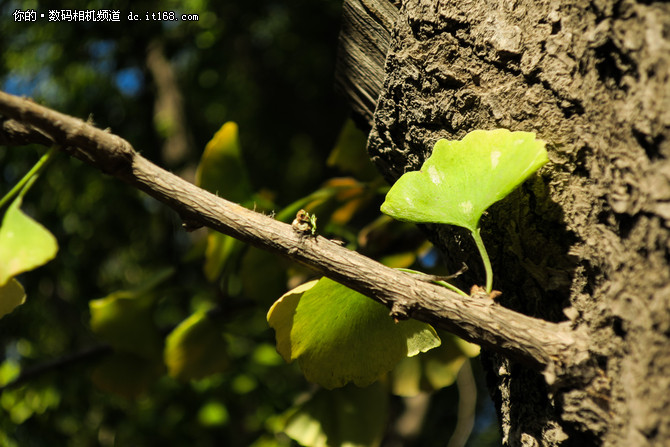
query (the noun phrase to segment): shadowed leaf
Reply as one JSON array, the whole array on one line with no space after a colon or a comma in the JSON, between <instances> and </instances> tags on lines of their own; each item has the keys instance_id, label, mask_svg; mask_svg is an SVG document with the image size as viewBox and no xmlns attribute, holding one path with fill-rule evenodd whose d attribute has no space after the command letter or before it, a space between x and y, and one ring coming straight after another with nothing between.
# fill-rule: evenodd
<instances>
[{"instance_id":1,"label":"shadowed leaf","mask_svg":"<svg viewBox=\"0 0 670 447\"><path fill-rule=\"evenodd\" d=\"M365 388L361 388L351 385L339 389L328 391L323 389L316 392L309 400L286 412L284 416L286 420L282 431L302 445L313 447L374 447L379 445L383 436L388 410L388 394L384 386L378 383Z\"/></svg>"},{"instance_id":2,"label":"shadowed leaf","mask_svg":"<svg viewBox=\"0 0 670 447\"><path fill-rule=\"evenodd\" d=\"M466 360L479 354L479 347L464 341L453 335L441 332L439 337L443 340L441 346L420 355L402 360L390 374L391 388L394 394L402 396L414 396L421 392L431 392L453 384L460 369Z\"/></svg>"},{"instance_id":3,"label":"shadowed leaf","mask_svg":"<svg viewBox=\"0 0 670 447\"><path fill-rule=\"evenodd\" d=\"M106 297L90 301L89 306L91 317L90 322L91 328L99 337L112 345L116 350L134 354L147 359L162 359L163 341L153 321L153 308L156 298L153 288L172 274L173 270L169 269L159 273L141 287L135 290L121 291L114 292Z\"/></svg>"},{"instance_id":4,"label":"shadowed leaf","mask_svg":"<svg viewBox=\"0 0 670 447\"><path fill-rule=\"evenodd\" d=\"M207 376L224 370L228 363L224 340L219 330L205 312L197 312L178 325L167 337L164 355L165 363L171 376L184 381L203 378Z\"/></svg>"}]
</instances>

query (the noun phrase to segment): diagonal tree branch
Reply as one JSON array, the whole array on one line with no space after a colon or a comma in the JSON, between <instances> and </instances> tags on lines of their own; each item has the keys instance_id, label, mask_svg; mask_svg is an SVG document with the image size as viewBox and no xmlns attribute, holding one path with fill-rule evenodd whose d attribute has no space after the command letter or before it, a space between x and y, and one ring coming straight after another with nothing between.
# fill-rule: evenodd
<instances>
[{"instance_id":1,"label":"diagonal tree branch","mask_svg":"<svg viewBox=\"0 0 670 447\"><path fill-rule=\"evenodd\" d=\"M562 379L574 380L590 372L583 368L589 359L587 336L571 328L569 323L556 324L523 315L498 305L488 298L460 296L440 286L419 280L414 276L400 272L338 245L321 236L308 237L293 230L291 226L218 197L156 166L137 153L127 141L110 133L96 128L79 119L51 110L26 99L0 92L0 114L7 118L0 130L0 140L6 144L45 143L45 138L66 148L67 152L99 169L124 181L166 204L180 215L187 229L206 226L260 248L284 255L383 304L390 309L393 317L400 319L412 317L449 331L465 339L543 371L550 384ZM4 130L8 126L15 129L25 129L15 138Z\"/></svg>"}]
</instances>

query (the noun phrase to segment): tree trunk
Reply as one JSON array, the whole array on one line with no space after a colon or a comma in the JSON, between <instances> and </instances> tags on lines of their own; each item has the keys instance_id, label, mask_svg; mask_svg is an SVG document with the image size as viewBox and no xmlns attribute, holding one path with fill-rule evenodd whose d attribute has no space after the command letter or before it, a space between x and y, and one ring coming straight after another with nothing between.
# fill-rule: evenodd
<instances>
[{"instance_id":1,"label":"tree trunk","mask_svg":"<svg viewBox=\"0 0 670 447\"><path fill-rule=\"evenodd\" d=\"M344 11L370 14L374 20L345 20L342 53L350 53L347 27L377 30L379 51L386 51L385 66L368 61L366 69L384 80L380 91L374 91L374 82L363 83L351 60L342 56L338 81L350 98L378 97L374 116L359 110L366 101L352 100L360 117L372 126L368 147L372 159L391 183L406 171L418 169L439 138L458 139L474 129L504 128L534 132L548 143L550 162L535 178L490 210L483 220L483 237L490 248L495 273L494 288L502 291L501 305L554 322L568 320L591 335L591 357L599 367L596 374L576 382L550 387L541 375L497 354L481 355L489 376L489 386L499 414L504 445L615 445L619 446L670 445L670 127L670 5L662 2L605 0L552 2L544 0L404 1L397 16L379 20L376 0L347 0ZM474 245L458 229L427 226L428 235L443 252L449 267L456 270L463 260L471 267L464 284L481 283L484 276ZM395 23L385 42L383 23Z\"/></svg>"}]
</instances>

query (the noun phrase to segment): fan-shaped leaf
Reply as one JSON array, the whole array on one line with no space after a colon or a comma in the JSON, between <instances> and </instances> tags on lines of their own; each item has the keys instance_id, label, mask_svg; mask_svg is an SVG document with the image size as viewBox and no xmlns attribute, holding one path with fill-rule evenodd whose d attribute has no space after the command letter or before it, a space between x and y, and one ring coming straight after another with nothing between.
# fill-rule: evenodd
<instances>
[{"instance_id":1,"label":"fan-shaped leaf","mask_svg":"<svg viewBox=\"0 0 670 447\"><path fill-rule=\"evenodd\" d=\"M5 285L0 286L0 318L7 314L11 313L14 309L25 302L26 296L24 289L20 283L15 278L11 278Z\"/></svg>"},{"instance_id":2,"label":"fan-shaped leaf","mask_svg":"<svg viewBox=\"0 0 670 447\"><path fill-rule=\"evenodd\" d=\"M0 286L7 284L9 279L23 272L31 270L46 263L55 257L58 249L57 241L51 233L40 224L22 212L20 206L22 201L20 195L10 205L3 219L0 229Z\"/></svg>"},{"instance_id":3,"label":"fan-shaped leaf","mask_svg":"<svg viewBox=\"0 0 670 447\"><path fill-rule=\"evenodd\" d=\"M235 122L230 121L223 124L206 146L196 173L196 184L200 187L227 199L238 203L248 200L252 193L247 171L241 155L238 126Z\"/></svg>"},{"instance_id":4,"label":"fan-shaped leaf","mask_svg":"<svg viewBox=\"0 0 670 447\"><path fill-rule=\"evenodd\" d=\"M391 387L394 394L402 396L413 396L422 391L431 392L450 385L455 381L457 375L467 358L476 356L479 352L479 346L464 341L456 336L445 333L439 333L443 344L437 348L423 354L414 357L403 359L390 374Z\"/></svg>"},{"instance_id":5,"label":"fan-shaped leaf","mask_svg":"<svg viewBox=\"0 0 670 447\"><path fill-rule=\"evenodd\" d=\"M475 130L459 141L440 140L436 143L432 154L424 163L420 170L406 173L393 185L381 207L381 211L399 220L415 222L427 222L453 224L475 231L482 214L489 206L503 198L533 173L548 161L544 141L536 140L534 133L510 131L503 129L489 131Z\"/></svg>"},{"instance_id":6,"label":"fan-shaped leaf","mask_svg":"<svg viewBox=\"0 0 670 447\"><path fill-rule=\"evenodd\" d=\"M89 306L91 317L90 321L91 329L104 340L111 344L116 350L134 354L147 359L162 359L163 345L162 338L153 321L153 307L155 300L154 287L172 274L172 270L168 269L155 275L152 279L136 290L122 291L115 292L103 298L90 301Z\"/></svg>"},{"instance_id":7,"label":"fan-shaped leaf","mask_svg":"<svg viewBox=\"0 0 670 447\"><path fill-rule=\"evenodd\" d=\"M223 124L208 143L205 148L196 173L196 185L215 194L237 203L244 203L250 201L252 194L252 188L248 176L247 170L241 155L238 125L234 122L230 121ZM242 247L240 242L228 236L210 230L208 237L204 270L208 280L212 282L216 281L222 273L227 263L239 253Z\"/></svg>"},{"instance_id":8,"label":"fan-shaped leaf","mask_svg":"<svg viewBox=\"0 0 670 447\"><path fill-rule=\"evenodd\" d=\"M340 389L329 391L323 389L316 392L309 400L286 412L284 416L285 420L282 431L302 445L312 447L373 447L379 445L383 436L388 410L388 394L386 390L381 384L377 383L365 388L360 388L350 385Z\"/></svg>"},{"instance_id":9,"label":"fan-shaped leaf","mask_svg":"<svg viewBox=\"0 0 670 447\"><path fill-rule=\"evenodd\" d=\"M369 385L391 369L402 359L428 350L439 345L440 341L432 327L424 323L412 320L395 323L384 306L327 278L305 284L285 294L273 305L268 314L268 322L276 330L277 350L288 363L297 359L306 378L330 389L342 386L351 381L360 386Z\"/></svg>"},{"instance_id":10,"label":"fan-shaped leaf","mask_svg":"<svg viewBox=\"0 0 670 447\"><path fill-rule=\"evenodd\" d=\"M166 338L164 357L170 375L181 380L199 379L224 370L228 363L224 340L220 332L205 312L201 311L195 313L178 325Z\"/></svg>"}]
</instances>

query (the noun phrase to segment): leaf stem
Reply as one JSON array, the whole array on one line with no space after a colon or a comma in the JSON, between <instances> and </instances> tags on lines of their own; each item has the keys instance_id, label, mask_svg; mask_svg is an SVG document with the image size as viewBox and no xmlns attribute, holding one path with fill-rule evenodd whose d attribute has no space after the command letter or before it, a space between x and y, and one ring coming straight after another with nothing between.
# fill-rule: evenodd
<instances>
[{"instance_id":1,"label":"leaf stem","mask_svg":"<svg viewBox=\"0 0 670 447\"><path fill-rule=\"evenodd\" d=\"M469 297L469 295L468 294L457 287L445 281L433 281L433 283L440 285L449 289L463 296Z\"/></svg>"},{"instance_id":2,"label":"leaf stem","mask_svg":"<svg viewBox=\"0 0 670 447\"><path fill-rule=\"evenodd\" d=\"M24 195L29 187L33 184L34 180L30 181L39 174L53 157L59 146L52 146L49 151L40 158L37 162L9 192L5 196L0 199L0 209L4 207L10 200L20 192Z\"/></svg>"},{"instance_id":3,"label":"leaf stem","mask_svg":"<svg viewBox=\"0 0 670 447\"><path fill-rule=\"evenodd\" d=\"M473 237L482 259L484 266L486 274L486 292L491 293L492 289L493 273L491 263L489 257L482 239L480 233L480 227L478 226L475 231L471 233Z\"/></svg>"},{"instance_id":4,"label":"leaf stem","mask_svg":"<svg viewBox=\"0 0 670 447\"><path fill-rule=\"evenodd\" d=\"M419 279L425 280L425 281L440 285L449 289L463 296L469 297L469 295L455 286L444 280L435 279L434 275L427 275L426 273L410 269L404 268L397 268L397 270L407 273L418 275Z\"/></svg>"}]
</instances>

